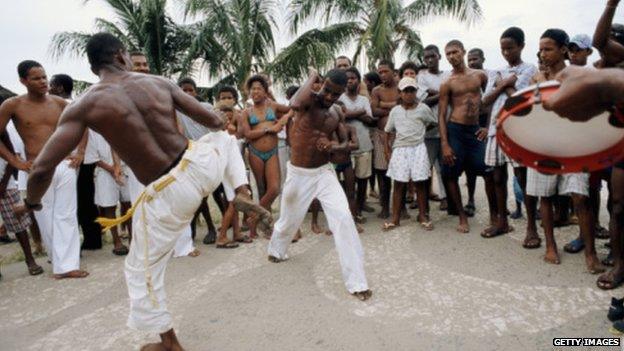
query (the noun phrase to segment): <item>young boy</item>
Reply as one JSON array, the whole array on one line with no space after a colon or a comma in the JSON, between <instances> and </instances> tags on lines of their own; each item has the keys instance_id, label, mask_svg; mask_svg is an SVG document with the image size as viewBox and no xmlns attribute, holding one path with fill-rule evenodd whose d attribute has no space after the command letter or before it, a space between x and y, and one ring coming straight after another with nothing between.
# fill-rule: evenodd
<instances>
[{"instance_id":1,"label":"young boy","mask_svg":"<svg viewBox=\"0 0 624 351\"><path fill-rule=\"evenodd\" d=\"M401 104L391 110L385 129L385 133L396 133L387 174L394 182L394 191L392 205L392 222L386 222L383 227L384 230L389 230L399 227L402 207L403 191L406 185L410 180L415 183L419 210L418 221L425 230L432 230L433 226L426 213L428 198L428 180L431 175L430 165L426 146L424 140L427 127L437 125L436 118L432 111L426 104L417 102L416 94L419 86L414 78L406 77L399 82L398 87L400 91ZM386 147L391 147L389 142Z\"/></svg>"},{"instance_id":2,"label":"young boy","mask_svg":"<svg viewBox=\"0 0 624 351\"><path fill-rule=\"evenodd\" d=\"M560 260L553 231L554 226L553 215L553 197L558 191L560 195L571 195L578 214L581 228L581 235L585 244L585 259L588 271L593 274L604 272L605 268L600 263L597 257L594 244L593 232L594 228L593 217L588 205L589 185L589 174L575 173L563 175L547 175L530 168L527 175L527 185L526 192L528 196L541 197L541 205L540 209L546 240L546 253L544 260L549 263L559 264ZM562 29L549 29L541 36L539 46L541 59L546 67L546 71L537 73L533 78L534 83L544 82L552 79L567 66L565 62L569 37Z\"/></svg>"},{"instance_id":3,"label":"young boy","mask_svg":"<svg viewBox=\"0 0 624 351\"><path fill-rule=\"evenodd\" d=\"M492 238L509 232L514 229L509 225L507 215L507 183L508 176L507 163L511 163L514 168L514 172L517 178L524 180L520 183L526 184L526 168L510 160L498 145L496 137L496 129L497 117L506 100L517 91L528 87L533 76L537 73L537 69L534 65L523 62L521 57L525 44L525 35L521 28L511 27L504 31L500 38L500 44L501 52L508 65L496 71L496 77L494 82L490 82L482 101L483 106L493 105L489 119L488 140L486 148L485 164L493 169L495 192L498 212L497 220L495 224L485 230L481 235L485 238ZM532 216L531 212L527 211L528 215Z\"/></svg>"}]
</instances>

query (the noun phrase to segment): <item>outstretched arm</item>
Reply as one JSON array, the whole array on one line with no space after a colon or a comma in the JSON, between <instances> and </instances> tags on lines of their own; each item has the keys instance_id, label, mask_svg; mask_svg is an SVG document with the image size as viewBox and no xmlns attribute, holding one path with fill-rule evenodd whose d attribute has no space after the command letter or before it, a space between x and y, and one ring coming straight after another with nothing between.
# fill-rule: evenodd
<instances>
[{"instance_id":1,"label":"outstretched arm","mask_svg":"<svg viewBox=\"0 0 624 351\"><path fill-rule=\"evenodd\" d=\"M185 93L176 85L167 81L169 86L175 107L177 109L181 111L195 121L209 128L223 130L224 122L222 117L209 110L203 106L193 97Z\"/></svg>"},{"instance_id":2,"label":"outstretched arm","mask_svg":"<svg viewBox=\"0 0 624 351\"><path fill-rule=\"evenodd\" d=\"M78 145L82 138L86 129L84 122L80 117L82 113L78 104L72 104L65 109L60 118L56 130L48 140L42 150L34 161L28 180L27 189L27 203L32 205L40 203L42 197L48 188L53 177L56 166Z\"/></svg>"}]
</instances>

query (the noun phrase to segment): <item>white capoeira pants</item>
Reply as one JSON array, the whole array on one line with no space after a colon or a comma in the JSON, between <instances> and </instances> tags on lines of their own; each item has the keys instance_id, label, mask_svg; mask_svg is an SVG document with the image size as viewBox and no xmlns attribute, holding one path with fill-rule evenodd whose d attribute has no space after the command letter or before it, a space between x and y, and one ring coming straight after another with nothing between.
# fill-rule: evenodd
<instances>
[{"instance_id":1,"label":"white capoeira pants","mask_svg":"<svg viewBox=\"0 0 624 351\"><path fill-rule=\"evenodd\" d=\"M320 202L328 222L329 228L332 232L342 271L343 278L347 289L350 293L368 290L363 261L364 257L362 245L348 205L348 200L340 184L333 168L330 164L311 169L298 167L288 163L286 179L283 188L280 206L280 216L274 227L274 229L268 249L269 255L282 259L287 259L287 249L292 238L300 227L303 220L313 199L317 198Z\"/></svg>"},{"instance_id":2,"label":"white capoeira pants","mask_svg":"<svg viewBox=\"0 0 624 351\"><path fill-rule=\"evenodd\" d=\"M130 250L125 262L125 273L131 304L128 326L136 329L158 333L162 333L172 328L172 318L166 307L164 283L165 269L177 240L184 228L188 227L202 199L210 194L223 182L235 189L247 183L244 163L234 140L225 131L208 134L190 145L179 164L168 174L155 181L146 187L142 196L135 204L135 211L133 215L133 239Z\"/></svg>"},{"instance_id":3,"label":"white capoeira pants","mask_svg":"<svg viewBox=\"0 0 624 351\"><path fill-rule=\"evenodd\" d=\"M41 200L42 210L34 212L49 257L52 262L54 274L61 274L80 269L80 241L77 216L77 170L69 167L70 161L65 160L56 167L51 184Z\"/></svg>"},{"instance_id":4,"label":"white capoeira pants","mask_svg":"<svg viewBox=\"0 0 624 351\"><path fill-rule=\"evenodd\" d=\"M192 237L192 231L190 225L184 228L183 228L176 242L174 249L173 257L183 257L188 256L191 252L195 250ZM145 188L145 186L141 183L138 180L132 171L128 169L128 189L132 203L135 203Z\"/></svg>"}]
</instances>

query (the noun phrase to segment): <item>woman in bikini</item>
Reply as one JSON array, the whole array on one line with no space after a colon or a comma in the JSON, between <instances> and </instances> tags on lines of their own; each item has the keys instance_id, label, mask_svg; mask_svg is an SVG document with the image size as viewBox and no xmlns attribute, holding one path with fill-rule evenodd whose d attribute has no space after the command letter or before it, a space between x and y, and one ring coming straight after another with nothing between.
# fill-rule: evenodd
<instances>
[{"instance_id":1,"label":"woman in bikini","mask_svg":"<svg viewBox=\"0 0 624 351\"><path fill-rule=\"evenodd\" d=\"M268 98L269 85L266 79L260 75L253 75L245 84L254 105L244 110L240 119L245 137L249 143L249 162L256 181L260 199L258 204L271 211L271 205L280 192L280 171L278 155L278 134L287 122L287 118L278 119L290 111L290 107L274 102ZM250 223L251 234L255 234L255 223Z\"/></svg>"}]
</instances>

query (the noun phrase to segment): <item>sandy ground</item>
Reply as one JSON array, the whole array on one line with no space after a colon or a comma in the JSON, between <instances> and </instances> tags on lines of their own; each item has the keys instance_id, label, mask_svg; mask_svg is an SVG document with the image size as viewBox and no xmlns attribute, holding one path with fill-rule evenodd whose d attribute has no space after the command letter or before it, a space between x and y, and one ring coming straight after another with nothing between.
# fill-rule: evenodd
<instances>
[{"instance_id":1,"label":"sandy ground","mask_svg":"<svg viewBox=\"0 0 624 351\"><path fill-rule=\"evenodd\" d=\"M437 230L425 233L413 220L404 221L401 228L388 233L380 232L381 221L371 214L361 237L365 248L367 276L374 295L370 301L360 302L347 293L342 282L332 237L310 234L308 218L304 225L304 239L290 247L291 260L277 265L266 260L267 240L259 240L234 250L220 250L201 244L202 232L196 243L202 253L200 257L171 259L167 273L169 305L179 337L188 350L553 350L553 337L607 337L610 324L605 316L612 296L623 296L622 288L608 293L595 288L596 277L586 273L582 254L573 255L562 252L562 264L556 267L542 262L543 248L529 251L520 247L525 227L524 220L513 221L516 232L494 239L483 239L478 235L487 223L487 209L479 180L478 215L471 220L472 232L466 235L455 233L456 218L443 215L434 203L433 219ZM83 253L82 264L91 274L86 280L56 281L50 278L51 267L39 258L47 272L43 276L29 277L22 262L2 266L3 279L0 283L0 350L137 350L139 344L156 340L156 336L130 330L125 325L128 309L128 300L123 275L123 258L112 256L109 245L104 250ZM560 248L578 233L577 226L555 230ZM597 244L601 258L606 255L603 239ZM4 257L9 249L18 250L16 244L2 246ZM607 223L606 213L603 209L602 222ZM415 219L417 211L409 211Z\"/></svg>"}]
</instances>

